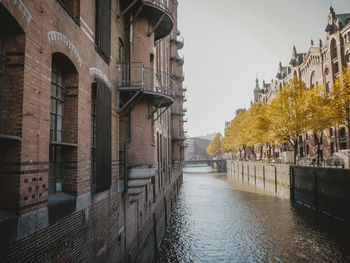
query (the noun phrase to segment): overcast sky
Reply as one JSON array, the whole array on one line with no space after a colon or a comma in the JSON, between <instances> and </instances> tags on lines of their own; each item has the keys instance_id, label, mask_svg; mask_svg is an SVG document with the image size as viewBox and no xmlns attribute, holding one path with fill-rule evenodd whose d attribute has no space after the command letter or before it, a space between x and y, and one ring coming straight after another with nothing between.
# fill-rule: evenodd
<instances>
[{"instance_id":1,"label":"overcast sky","mask_svg":"<svg viewBox=\"0 0 350 263\"><path fill-rule=\"evenodd\" d=\"M312 38L316 44L320 38L324 41L330 2L329 0L179 0L178 17L178 26L185 41L185 46L180 52L185 55L185 63L184 67L185 77L184 85L187 89L187 114L188 122L185 126L188 130L188 136L197 136L215 132L223 132L225 120L233 119L236 108L249 107L255 85L256 74L261 82L264 78L267 83L276 76L279 60L284 66L289 63L293 45L297 47L297 52L307 52ZM332 0L331 3L336 13L350 13L350 0Z\"/></svg>"}]
</instances>

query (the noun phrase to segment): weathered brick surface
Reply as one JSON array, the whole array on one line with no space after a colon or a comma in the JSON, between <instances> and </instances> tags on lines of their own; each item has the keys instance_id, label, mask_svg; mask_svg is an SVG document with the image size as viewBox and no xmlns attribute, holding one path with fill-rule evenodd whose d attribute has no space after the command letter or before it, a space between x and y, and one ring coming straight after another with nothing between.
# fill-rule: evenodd
<instances>
[{"instance_id":1,"label":"weathered brick surface","mask_svg":"<svg viewBox=\"0 0 350 263\"><path fill-rule=\"evenodd\" d=\"M67 7L57 0L41 1L20 1L0 0L0 7L7 10L24 32L7 38L6 53L10 58L5 73L3 124L3 134L19 137L21 141L0 141L0 212L11 212L11 218L0 222L1 236L0 262L120 262L142 258L154 258L154 232L158 243L165 227L165 218L170 215L171 204L181 184L181 166L173 166L173 147L181 147L172 143L172 126L176 126L178 135L183 128L181 121L174 125L169 108L153 125L148 117L149 107L154 105L154 97L144 97L133 110L130 115L122 116L118 114L118 94L116 88L119 76L117 70L119 41L124 43L124 54L122 60L141 62L146 66L172 74L169 55L170 41L168 37L155 44L153 35L146 35L153 25L143 13L134 22L130 37L129 15L117 18L117 1L111 1L111 55L109 64L95 50L95 0L79 1L67 1ZM68 62L64 64L66 91L65 97L64 142L72 144L64 149L64 176L63 191L71 197L71 201L64 203L67 207L59 208L48 205L50 129L50 109L52 61L58 54ZM111 135L112 177L110 189L96 194L91 190L91 87L96 78L101 80L111 89ZM125 161L129 164L153 165L160 170L154 177L154 184L148 184L136 202L130 203L126 189L121 187L126 180ZM54 209L68 211L64 216L54 219ZM124 146L130 135L131 139L127 146L129 156L124 157ZM162 136L161 144L155 145L157 132ZM175 25L171 34L176 34L176 16ZM157 164L157 149L161 154ZM177 101L178 107L182 107L182 101ZM176 90L182 85L179 80ZM176 158L181 161L181 153ZM154 60L151 66L151 54Z\"/></svg>"}]
</instances>

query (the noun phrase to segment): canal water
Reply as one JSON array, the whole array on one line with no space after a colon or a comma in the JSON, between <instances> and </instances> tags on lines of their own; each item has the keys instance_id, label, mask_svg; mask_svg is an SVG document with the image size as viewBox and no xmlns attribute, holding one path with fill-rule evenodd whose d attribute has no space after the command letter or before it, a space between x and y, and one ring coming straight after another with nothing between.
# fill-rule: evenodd
<instances>
[{"instance_id":1,"label":"canal water","mask_svg":"<svg viewBox=\"0 0 350 263\"><path fill-rule=\"evenodd\" d=\"M226 174L213 174L210 167L184 167L184 181L181 189L168 227L161 242L156 262L281 262L350 262L350 235L348 226L325 216L315 213L304 207L292 205L289 200L281 199L260 190L253 185L239 181L229 184L226 180Z\"/></svg>"}]
</instances>

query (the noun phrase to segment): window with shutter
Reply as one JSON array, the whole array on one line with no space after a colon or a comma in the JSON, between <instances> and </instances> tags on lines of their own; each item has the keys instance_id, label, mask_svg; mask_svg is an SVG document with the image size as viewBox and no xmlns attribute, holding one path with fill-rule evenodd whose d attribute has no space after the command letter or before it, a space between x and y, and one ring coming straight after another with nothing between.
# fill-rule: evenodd
<instances>
[{"instance_id":1,"label":"window with shutter","mask_svg":"<svg viewBox=\"0 0 350 263\"><path fill-rule=\"evenodd\" d=\"M2 131L2 112L3 94L4 76L5 62L6 58L4 50L5 43L5 39L4 38L0 38L0 134Z\"/></svg>"},{"instance_id":2,"label":"window with shutter","mask_svg":"<svg viewBox=\"0 0 350 263\"><path fill-rule=\"evenodd\" d=\"M96 19L95 38L96 48L99 53L104 59L109 64L110 59L111 25L111 0L96 0Z\"/></svg>"},{"instance_id":3,"label":"window with shutter","mask_svg":"<svg viewBox=\"0 0 350 263\"><path fill-rule=\"evenodd\" d=\"M93 187L97 192L105 190L111 185L111 93L108 87L102 82L98 80L97 82L92 85L92 156L91 154L92 162L92 183Z\"/></svg>"}]
</instances>

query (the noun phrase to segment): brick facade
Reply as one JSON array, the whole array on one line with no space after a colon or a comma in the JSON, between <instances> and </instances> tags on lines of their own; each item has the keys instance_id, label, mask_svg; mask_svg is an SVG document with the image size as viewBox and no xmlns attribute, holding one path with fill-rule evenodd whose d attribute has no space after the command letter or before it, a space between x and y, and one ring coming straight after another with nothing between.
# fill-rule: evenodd
<instances>
[{"instance_id":1,"label":"brick facade","mask_svg":"<svg viewBox=\"0 0 350 263\"><path fill-rule=\"evenodd\" d=\"M183 132L182 117L172 114L174 105L182 112L182 98L175 95L182 93L182 61L171 60L170 54L177 54L177 49L182 47L183 43L171 40L178 35L176 10L178 1L131 1L123 0L109 1L88 0L83 3L78 0L20 1L0 0L0 41L4 42L4 50L0 50L0 62L4 61L4 74L0 76L1 93L0 152L0 258L6 262L124 262L153 257L163 231L182 178L181 165L183 158L183 142L173 139ZM108 107L107 114L97 114L97 130L93 129L92 95L94 83L100 83L109 91L104 93L110 103L99 103L98 107ZM95 137L97 144L105 143L110 138L103 162L110 168L102 171L99 159L93 156ZM53 102L53 85L62 85L62 101ZM54 63L62 76L62 84L53 82L53 67ZM142 64L140 72L136 72L130 65L137 62ZM52 137L52 131L60 133L61 128L63 136ZM137 85L131 81L141 77L142 83ZM107 22L102 28L97 31L96 24ZM122 63L128 67L119 70ZM102 126L100 121L111 123ZM143 247L154 248L151 252Z\"/></svg>"}]
</instances>

